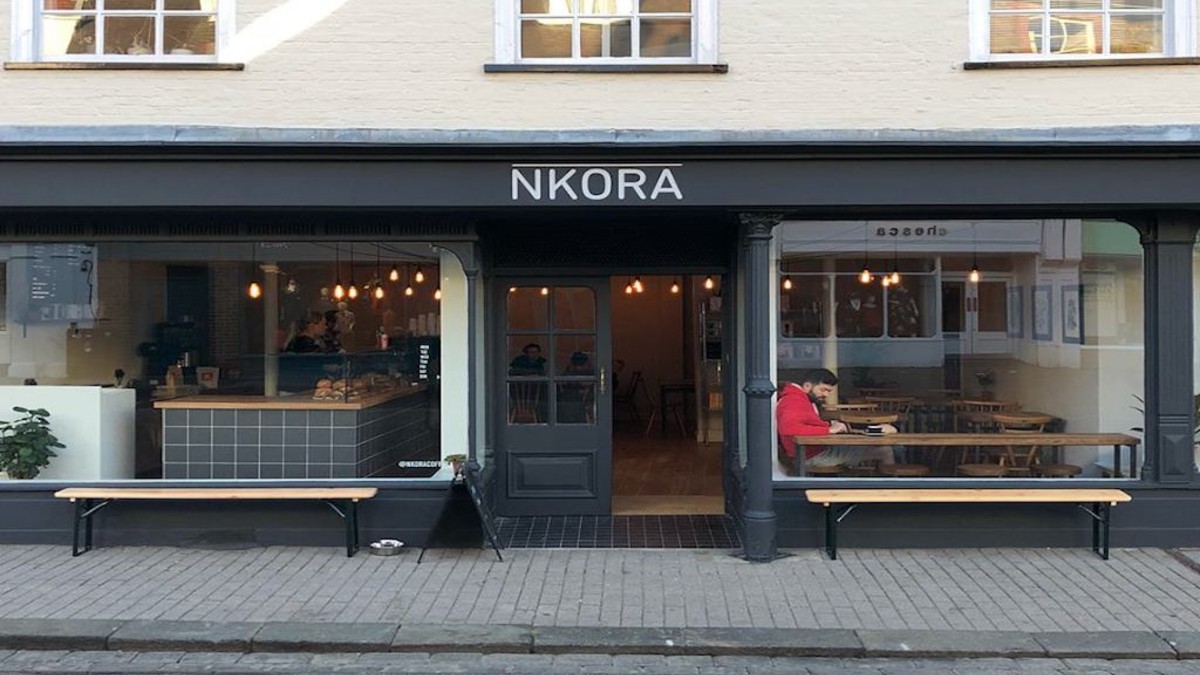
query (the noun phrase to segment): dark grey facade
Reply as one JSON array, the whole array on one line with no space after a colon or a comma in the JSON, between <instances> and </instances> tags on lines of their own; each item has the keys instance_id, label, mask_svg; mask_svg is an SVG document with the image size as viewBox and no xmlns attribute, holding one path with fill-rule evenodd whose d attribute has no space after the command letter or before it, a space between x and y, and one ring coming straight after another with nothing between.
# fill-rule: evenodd
<instances>
[{"instance_id":1,"label":"dark grey facade","mask_svg":"<svg viewBox=\"0 0 1200 675\"><path fill-rule=\"evenodd\" d=\"M1125 220L1140 230L1145 257L1146 357L1146 460L1141 481L1103 481L1102 486L1131 489L1135 501L1114 511L1115 545L1200 545L1200 485L1193 469L1192 251L1200 224L1200 144L965 140L931 143L910 140L890 143L766 142L679 144L526 145L472 144L110 147L7 147L0 158L0 235L9 240L106 239L192 236L215 239L360 239L394 236L457 241L468 278L513 275L622 274L632 269L677 273L724 273L744 280L736 309L746 325L733 365L746 385L726 395L742 399L745 417L729 412L728 429L746 428L744 448L732 433L725 452L727 506L741 524L748 558L769 561L780 547L816 545L821 527L820 511L803 501L804 482L773 483L771 347L769 250L773 229L782 219L997 217L1101 217ZM865 511L844 534L845 543L884 546L1084 545L1089 534L1087 517L1062 507L978 507L970 518L913 506L903 527ZM337 520L322 528L295 506L189 507L187 514L134 506L115 509L99 529L114 542L166 542L235 524L262 542L337 543ZM380 483L384 495L361 509L365 537L395 535L420 546L448 494L445 484ZM49 498L54 486L0 485L0 542L66 542L69 508ZM549 166L565 162L580 169L566 188L552 191ZM638 190L620 190L622 166L653 167ZM515 233L533 228L548 254L514 248ZM490 467L496 459L486 446L463 449ZM469 303L492 312L472 288ZM1012 479L1005 486L1033 485ZM487 357L473 349L471 361Z\"/></svg>"}]
</instances>

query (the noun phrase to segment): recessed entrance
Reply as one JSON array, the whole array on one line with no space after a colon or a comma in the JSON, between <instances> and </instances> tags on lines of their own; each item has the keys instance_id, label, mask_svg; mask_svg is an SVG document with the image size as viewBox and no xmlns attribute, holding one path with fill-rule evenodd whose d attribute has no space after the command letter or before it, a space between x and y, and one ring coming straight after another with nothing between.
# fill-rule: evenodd
<instances>
[{"instance_id":1,"label":"recessed entrance","mask_svg":"<svg viewBox=\"0 0 1200 675\"><path fill-rule=\"evenodd\" d=\"M720 277L697 276L619 277L611 279L613 352L616 381L613 402L613 515L712 515L725 513L722 479L723 428L722 419L723 402L721 356L722 321Z\"/></svg>"}]
</instances>

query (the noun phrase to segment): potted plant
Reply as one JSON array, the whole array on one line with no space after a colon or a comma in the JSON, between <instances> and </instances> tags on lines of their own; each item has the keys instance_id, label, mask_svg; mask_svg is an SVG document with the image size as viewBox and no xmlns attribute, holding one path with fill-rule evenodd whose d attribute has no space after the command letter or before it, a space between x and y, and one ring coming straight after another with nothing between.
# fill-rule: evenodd
<instances>
[{"instance_id":1,"label":"potted plant","mask_svg":"<svg viewBox=\"0 0 1200 675\"><path fill-rule=\"evenodd\" d=\"M444 461L452 467L455 479L459 478L462 474L463 465L467 459L465 454L452 454L445 457Z\"/></svg>"},{"instance_id":2,"label":"potted plant","mask_svg":"<svg viewBox=\"0 0 1200 675\"><path fill-rule=\"evenodd\" d=\"M29 409L21 407L13 407L14 411L21 414L17 419L0 424L0 469L13 479L33 479L40 473L41 469L49 465L51 458L57 456L53 449L66 447L50 432L48 420L50 413L44 409Z\"/></svg>"}]
</instances>

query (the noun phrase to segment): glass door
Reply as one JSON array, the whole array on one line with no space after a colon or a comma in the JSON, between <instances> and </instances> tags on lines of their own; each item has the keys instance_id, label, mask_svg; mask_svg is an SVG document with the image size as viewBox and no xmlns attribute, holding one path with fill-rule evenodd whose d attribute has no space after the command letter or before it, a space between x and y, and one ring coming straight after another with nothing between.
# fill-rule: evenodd
<instances>
[{"instance_id":1,"label":"glass door","mask_svg":"<svg viewBox=\"0 0 1200 675\"><path fill-rule=\"evenodd\" d=\"M611 341L608 280L538 280L497 279L494 298L500 314L493 356L496 382L501 383L501 413L496 419L501 486L497 507L501 515L607 515L611 510Z\"/></svg>"}]
</instances>

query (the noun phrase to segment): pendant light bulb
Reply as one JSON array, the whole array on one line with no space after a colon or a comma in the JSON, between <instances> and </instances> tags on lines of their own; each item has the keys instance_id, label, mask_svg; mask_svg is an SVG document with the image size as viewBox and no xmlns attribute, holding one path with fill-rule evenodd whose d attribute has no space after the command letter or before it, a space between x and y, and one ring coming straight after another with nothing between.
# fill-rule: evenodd
<instances>
[{"instance_id":1,"label":"pendant light bulb","mask_svg":"<svg viewBox=\"0 0 1200 675\"><path fill-rule=\"evenodd\" d=\"M633 283L633 287L635 291L640 294L644 292L644 286L642 282L639 277L635 277Z\"/></svg>"},{"instance_id":2,"label":"pendant light bulb","mask_svg":"<svg viewBox=\"0 0 1200 675\"><path fill-rule=\"evenodd\" d=\"M347 296L350 300L354 300L358 298L359 294L359 291L356 285L351 284L348 288L346 292Z\"/></svg>"},{"instance_id":3,"label":"pendant light bulb","mask_svg":"<svg viewBox=\"0 0 1200 675\"><path fill-rule=\"evenodd\" d=\"M414 274L414 281L419 284L425 282L425 276L421 267L422 266L418 266Z\"/></svg>"},{"instance_id":4,"label":"pendant light bulb","mask_svg":"<svg viewBox=\"0 0 1200 675\"><path fill-rule=\"evenodd\" d=\"M891 285L891 276L886 274L882 276L882 280L881 285L886 288Z\"/></svg>"},{"instance_id":5,"label":"pendant light bulb","mask_svg":"<svg viewBox=\"0 0 1200 675\"><path fill-rule=\"evenodd\" d=\"M442 292L439 286L437 289L436 287L434 294L434 299L439 302L442 298Z\"/></svg>"},{"instance_id":6,"label":"pendant light bulb","mask_svg":"<svg viewBox=\"0 0 1200 675\"><path fill-rule=\"evenodd\" d=\"M783 290L789 291L793 289L793 283L789 276L785 276L783 279L782 286Z\"/></svg>"},{"instance_id":7,"label":"pendant light bulb","mask_svg":"<svg viewBox=\"0 0 1200 675\"><path fill-rule=\"evenodd\" d=\"M404 294L406 297L410 297L414 295L415 292L410 282L404 289Z\"/></svg>"},{"instance_id":8,"label":"pendant light bulb","mask_svg":"<svg viewBox=\"0 0 1200 675\"><path fill-rule=\"evenodd\" d=\"M338 300L342 300L346 295L346 291L344 287L339 280L335 285L333 290L333 294L334 298Z\"/></svg>"},{"instance_id":9,"label":"pendant light bulb","mask_svg":"<svg viewBox=\"0 0 1200 675\"><path fill-rule=\"evenodd\" d=\"M625 294L630 295L634 294L634 287L632 283L627 283L626 287L624 289Z\"/></svg>"},{"instance_id":10,"label":"pendant light bulb","mask_svg":"<svg viewBox=\"0 0 1200 675\"><path fill-rule=\"evenodd\" d=\"M377 285L374 292L374 298L381 300L385 298L385 292L382 285Z\"/></svg>"},{"instance_id":11,"label":"pendant light bulb","mask_svg":"<svg viewBox=\"0 0 1200 675\"><path fill-rule=\"evenodd\" d=\"M248 291L248 296L252 299L259 299L262 294L262 290L260 286L257 281L253 281L249 284Z\"/></svg>"},{"instance_id":12,"label":"pendant light bulb","mask_svg":"<svg viewBox=\"0 0 1200 675\"><path fill-rule=\"evenodd\" d=\"M970 271L968 276L968 280L972 283L978 283L981 279L981 272L977 266L973 266Z\"/></svg>"},{"instance_id":13,"label":"pendant light bulb","mask_svg":"<svg viewBox=\"0 0 1200 675\"><path fill-rule=\"evenodd\" d=\"M389 280L393 282L399 281L400 277L400 273L397 267L393 265L389 273Z\"/></svg>"},{"instance_id":14,"label":"pendant light bulb","mask_svg":"<svg viewBox=\"0 0 1200 675\"><path fill-rule=\"evenodd\" d=\"M549 288L547 287L542 287L539 293L543 296L548 296L549 294Z\"/></svg>"},{"instance_id":15,"label":"pendant light bulb","mask_svg":"<svg viewBox=\"0 0 1200 675\"><path fill-rule=\"evenodd\" d=\"M711 276L707 276L704 281L704 288L707 290L713 290L715 287L715 281Z\"/></svg>"},{"instance_id":16,"label":"pendant light bulb","mask_svg":"<svg viewBox=\"0 0 1200 675\"><path fill-rule=\"evenodd\" d=\"M515 293L517 290L518 289L514 286L509 288L509 293Z\"/></svg>"},{"instance_id":17,"label":"pendant light bulb","mask_svg":"<svg viewBox=\"0 0 1200 675\"><path fill-rule=\"evenodd\" d=\"M670 288L670 293L674 294L678 294L680 291L680 287L677 282L673 282Z\"/></svg>"},{"instance_id":18,"label":"pendant light bulb","mask_svg":"<svg viewBox=\"0 0 1200 675\"><path fill-rule=\"evenodd\" d=\"M890 278L890 282L892 285L896 285L900 283L901 277L899 271L894 269L892 273Z\"/></svg>"},{"instance_id":19,"label":"pendant light bulb","mask_svg":"<svg viewBox=\"0 0 1200 675\"><path fill-rule=\"evenodd\" d=\"M872 276L870 270L865 265L858 278L861 283L865 284L869 284L872 280Z\"/></svg>"}]
</instances>

